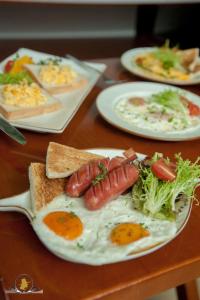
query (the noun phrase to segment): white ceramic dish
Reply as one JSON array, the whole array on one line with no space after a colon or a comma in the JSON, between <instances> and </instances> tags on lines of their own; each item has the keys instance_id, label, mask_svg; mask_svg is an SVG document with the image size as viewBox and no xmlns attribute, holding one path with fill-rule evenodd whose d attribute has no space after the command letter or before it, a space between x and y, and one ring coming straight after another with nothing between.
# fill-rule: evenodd
<instances>
[{"instance_id":1,"label":"white ceramic dish","mask_svg":"<svg viewBox=\"0 0 200 300\"><path fill-rule=\"evenodd\" d=\"M152 81L156 81L166 83L178 85L188 85L199 84L200 82L200 75L197 75L196 77L189 80L182 80L170 79L162 77L142 68L135 63L135 59L136 59L138 55L140 55L151 52L157 48L154 47L146 47L142 48L136 48L129 50L122 54L121 58L121 62L124 68L131 72L132 73L143 78L145 78Z\"/></svg>"},{"instance_id":2,"label":"white ceramic dish","mask_svg":"<svg viewBox=\"0 0 200 300\"><path fill-rule=\"evenodd\" d=\"M61 64L67 64L71 66L79 73L88 80L88 83L84 86L74 91L61 94L56 96L62 103L63 109L55 112L33 117L21 119L11 122L14 126L19 128L26 129L33 131L44 132L59 133L63 132L71 120L78 110L80 106L94 86L101 75L94 71L86 71L78 66L73 62L65 58L61 58ZM15 58L17 53L21 56L26 55L31 56L36 63L42 60L49 58L58 58L58 56L51 55L46 53L39 52L24 48L20 48L17 52L8 57L0 63L0 72L3 72L4 67L8 60ZM106 67L106 64L88 63L89 64L103 73Z\"/></svg>"},{"instance_id":3,"label":"white ceramic dish","mask_svg":"<svg viewBox=\"0 0 200 300\"><path fill-rule=\"evenodd\" d=\"M96 101L97 107L99 112L106 121L120 129L129 133L144 137L158 140L171 141L181 141L185 140L196 139L200 137L200 126L180 131L168 132L155 131L150 129L143 128L129 123L123 119L115 112L114 108L115 106L123 95L125 96L148 97L154 93L157 93L167 89L176 90L182 91L187 98L194 103L200 106L200 97L190 92L164 84L143 82L136 82L134 83L126 83L118 85L113 86L106 89L99 94Z\"/></svg>"},{"instance_id":4,"label":"white ceramic dish","mask_svg":"<svg viewBox=\"0 0 200 300\"><path fill-rule=\"evenodd\" d=\"M172 240L182 231L186 224L189 218L192 206L189 202L181 211L177 216L176 225L177 230L173 237L151 247L142 249L139 251L127 255L118 261L125 261L143 256L153 252L164 246ZM0 200L0 211L17 211L23 213L29 218L31 225L33 220L33 213L31 207L30 192L28 191L22 194L8 198ZM61 254L50 247L45 240L45 238L41 236L39 232L36 231L36 233L44 245L53 253L57 256L65 260L74 262L84 263L77 257L74 259L67 257L67 255ZM90 152L107 156L111 157L116 156L122 154L123 150L111 149L94 149L89 151ZM138 159L142 159L146 156L142 154L138 154ZM107 264L113 262L111 257L110 262L106 261ZM91 265L95 265L94 261ZM95 263L98 265L100 263Z\"/></svg>"}]
</instances>

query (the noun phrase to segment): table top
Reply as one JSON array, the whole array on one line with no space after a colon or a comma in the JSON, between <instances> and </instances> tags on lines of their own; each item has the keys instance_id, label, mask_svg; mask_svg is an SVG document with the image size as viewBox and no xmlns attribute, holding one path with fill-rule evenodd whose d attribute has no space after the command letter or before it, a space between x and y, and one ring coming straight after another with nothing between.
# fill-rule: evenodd
<instances>
[{"instance_id":1,"label":"table top","mask_svg":"<svg viewBox=\"0 0 200 300\"><path fill-rule=\"evenodd\" d=\"M82 5L143 5L141 4L147 5L151 4L162 5L166 5L166 1L166 0L52 0L23 0L0 0L0 3L26 3L35 4L33 3L50 4L64 4L77 5L75 4ZM199 3L199 0L168 0L167 4L184 4Z\"/></svg>"},{"instance_id":2,"label":"table top","mask_svg":"<svg viewBox=\"0 0 200 300\"><path fill-rule=\"evenodd\" d=\"M11 212L1 212L0 225L0 243L1 247L0 264L0 274L4 279L6 288L11 287L15 281L16 277L21 274L28 274L33 280L36 287L43 289L44 293L30 296L38 300L45 300L54 299L61 300L66 299L70 300L93 299L109 300L114 299L144 299L168 288L176 286L200 276L200 241L199 237L200 219L200 206L193 205L191 216L186 226L179 236L162 248L146 256L130 261L95 267L67 262L53 255L44 247L35 234L26 217L19 213ZM181 152L183 157L194 161L199 154L200 140L177 142L168 142L152 140L139 137L123 132L104 121L98 113L95 102L97 96L105 86L101 78L86 99L75 116L62 134L48 134L32 132L24 130L22 131L28 141L24 147L16 143L0 132L0 164L1 168L0 177L0 198L11 196L21 193L29 188L27 170L30 163L34 161L44 162L48 143L52 141L82 149L86 148L107 147L123 149L132 147L138 152L150 155L157 150L172 158L174 153ZM118 58L97 60L108 64L107 75L115 78L136 81L140 79L124 70ZM200 95L200 86L190 86L185 88ZM18 299L18 295L12 294L9 299ZM27 295L20 295L20 299L27 299ZM199 191L196 196L200 196Z\"/></svg>"}]
</instances>

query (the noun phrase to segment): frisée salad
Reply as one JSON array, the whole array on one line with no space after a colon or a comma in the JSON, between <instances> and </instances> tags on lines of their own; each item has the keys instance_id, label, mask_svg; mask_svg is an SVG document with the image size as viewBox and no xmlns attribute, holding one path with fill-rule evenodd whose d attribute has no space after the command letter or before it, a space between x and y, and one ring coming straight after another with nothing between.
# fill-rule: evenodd
<instances>
[{"instance_id":1,"label":"fris\u00e9e salad","mask_svg":"<svg viewBox=\"0 0 200 300\"><path fill-rule=\"evenodd\" d=\"M162 154L158 153L155 153L152 158L147 158L143 161L139 162L138 165L140 171L140 175L139 179L133 187L132 190L132 197L134 208L151 217L162 219L175 220L178 207L180 208L179 202L182 206L195 198L194 194L196 186L199 186L200 168L199 162L200 160L200 156L193 164L189 159L183 160L180 154L176 154L174 163L167 158L164 158Z\"/></svg>"}]
</instances>

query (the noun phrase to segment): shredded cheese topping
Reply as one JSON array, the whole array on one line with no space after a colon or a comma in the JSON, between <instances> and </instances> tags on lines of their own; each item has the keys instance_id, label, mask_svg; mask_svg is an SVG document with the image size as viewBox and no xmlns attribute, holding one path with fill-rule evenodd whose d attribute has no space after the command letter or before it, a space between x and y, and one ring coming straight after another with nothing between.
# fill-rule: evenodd
<instances>
[{"instance_id":1,"label":"shredded cheese topping","mask_svg":"<svg viewBox=\"0 0 200 300\"><path fill-rule=\"evenodd\" d=\"M50 64L42 66L40 69L39 73L39 77L42 82L46 84L57 85L69 84L70 83L77 77L77 73L69 67L67 66L55 65L51 63Z\"/></svg>"},{"instance_id":2,"label":"shredded cheese topping","mask_svg":"<svg viewBox=\"0 0 200 300\"><path fill-rule=\"evenodd\" d=\"M10 105L21 107L32 107L44 104L47 100L47 98L42 92L42 91L39 86L35 83L31 83L30 85L25 81L24 81L19 84L8 84L3 87L2 92L3 97L4 101L5 104Z\"/></svg>"}]
</instances>

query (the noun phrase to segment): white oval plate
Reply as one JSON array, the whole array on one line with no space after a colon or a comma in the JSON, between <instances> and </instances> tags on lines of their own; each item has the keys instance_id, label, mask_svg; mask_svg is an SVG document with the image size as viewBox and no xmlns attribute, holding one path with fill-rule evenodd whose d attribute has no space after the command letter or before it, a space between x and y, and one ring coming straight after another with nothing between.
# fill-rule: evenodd
<instances>
[{"instance_id":1,"label":"white oval plate","mask_svg":"<svg viewBox=\"0 0 200 300\"><path fill-rule=\"evenodd\" d=\"M111 263L121 261L125 261L137 258L151 253L157 250L165 245L175 238L184 228L189 218L192 206L190 201L181 211L178 215L176 221L176 227L177 229L174 235L169 239L163 241L158 244L155 244L150 247L142 249L139 251L130 253L121 259L119 260L113 261L111 256L110 261L108 260L105 262L101 263L94 261L92 263L88 261L89 262L82 261L78 256L74 258L68 256L67 251L63 253L57 249L56 250L48 244L44 237L40 235L40 231L39 233L34 226L34 229L38 237L45 246L51 252L57 256L67 261L82 263L85 263L91 265L99 265ZM8 198L0 200L0 211L17 211L22 213L26 215L29 219L32 226L33 226L33 220L34 216L31 207L31 203L30 192L28 191L22 194ZM123 150L113 149L92 149L94 150L89 150L90 152L102 155L111 157L118 156L122 155ZM142 159L146 156L142 154L138 154L138 159Z\"/></svg>"},{"instance_id":2,"label":"white oval plate","mask_svg":"<svg viewBox=\"0 0 200 300\"><path fill-rule=\"evenodd\" d=\"M200 75L197 75L196 77L189 80L184 80L170 79L162 77L142 68L135 63L135 60L138 55L141 55L150 52L158 48L154 47L144 47L142 48L136 48L129 50L122 54L121 58L121 62L124 68L131 72L132 73L143 78L150 79L148 80L178 85L192 85L200 83Z\"/></svg>"},{"instance_id":3,"label":"white oval plate","mask_svg":"<svg viewBox=\"0 0 200 300\"><path fill-rule=\"evenodd\" d=\"M155 93L161 92L165 89L177 90L181 92L192 102L200 106L200 97L192 93L182 89L164 84L143 82L137 82L133 83L126 83L113 86L106 89L101 92L98 96L96 102L97 108L102 117L108 122L113 125L122 130L142 137L154 139L158 140L171 141L179 141L196 139L200 137L200 126L180 131L168 132L159 131L155 131L151 129L144 128L131 124L124 120L115 112L114 108L117 103L122 96L129 96L148 97Z\"/></svg>"}]
</instances>

